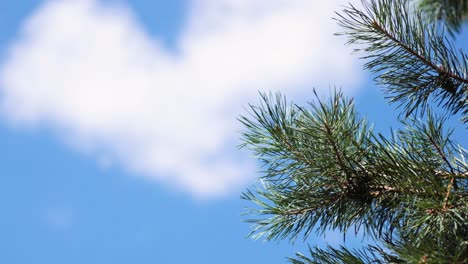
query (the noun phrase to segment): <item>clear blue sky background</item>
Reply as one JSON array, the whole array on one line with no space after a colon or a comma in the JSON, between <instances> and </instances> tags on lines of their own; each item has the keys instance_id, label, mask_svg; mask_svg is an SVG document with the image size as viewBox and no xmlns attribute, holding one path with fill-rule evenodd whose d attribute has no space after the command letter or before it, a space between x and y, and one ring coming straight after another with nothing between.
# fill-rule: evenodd
<instances>
[{"instance_id":1,"label":"clear blue sky background","mask_svg":"<svg viewBox=\"0 0 468 264\"><path fill-rule=\"evenodd\" d=\"M284 263L287 256L292 256L296 250L304 250L302 242L292 246L285 242L265 243L244 238L250 229L248 224L241 222L243 209L247 204L239 199L240 191L254 181L255 176L228 194L215 198L197 199L188 193L158 181L147 180L120 166L99 166L95 159L65 144L56 131L47 126L27 128L13 126L3 118L0 123L0 263L9 264L32 263L38 264L125 263L227 263ZM167 49L177 52L176 42L187 16L188 2L180 0L164 1L134 0L121 2L132 11L147 33L156 38L161 39ZM0 6L0 65L6 57L8 48L18 36L22 23L45 2L37 0L22 0L18 1L1 1ZM396 114L392 113L392 107L387 106L382 94L367 76L358 84L364 88L354 92L359 110L375 123L377 128L383 130L389 124L395 124ZM324 243L322 238L312 238L308 240L312 245ZM232 155L244 155L231 148ZM255 91L261 88L250 87Z\"/></svg>"}]
</instances>

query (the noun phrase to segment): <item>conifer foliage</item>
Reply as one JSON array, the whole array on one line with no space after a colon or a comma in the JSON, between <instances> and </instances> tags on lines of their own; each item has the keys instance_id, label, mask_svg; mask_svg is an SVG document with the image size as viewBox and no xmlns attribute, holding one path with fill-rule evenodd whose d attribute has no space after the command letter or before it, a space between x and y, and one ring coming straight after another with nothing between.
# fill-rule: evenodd
<instances>
[{"instance_id":1,"label":"conifer foliage","mask_svg":"<svg viewBox=\"0 0 468 264\"><path fill-rule=\"evenodd\" d=\"M312 102L303 107L291 103L281 94L262 94L259 105L250 105L250 115L239 118L244 126L242 147L250 149L264 166L258 185L243 192L242 197L253 204L246 214L253 226L251 237L269 240L307 238L311 233L323 234L330 230L345 232L351 228L373 238L375 242L360 249L310 247L308 254L299 253L288 261L294 264L325 263L468 263L468 152L462 142L455 142L453 130L446 125L448 119L460 120L457 129L465 129L468 122L468 57L464 51L455 49L454 40L468 9L466 0L363 0L360 8L350 5L337 14L336 20L344 30L336 35L345 36L365 61L365 68L374 74L376 82L385 92L390 103L396 104L403 127L393 131L391 138L375 132L367 120L357 113L352 99L347 98L339 91L335 91L329 99L323 99L315 93Z\"/></svg>"}]
</instances>

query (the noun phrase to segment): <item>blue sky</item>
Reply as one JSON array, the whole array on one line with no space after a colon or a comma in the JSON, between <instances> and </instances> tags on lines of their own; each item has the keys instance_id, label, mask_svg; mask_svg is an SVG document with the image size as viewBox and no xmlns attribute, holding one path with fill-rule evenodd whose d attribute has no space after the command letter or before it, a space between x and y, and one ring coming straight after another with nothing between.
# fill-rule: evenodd
<instances>
[{"instance_id":1,"label":"blue sky","mask_svg":"<svg viewBox=\"0 0 468 264\"><path fill-rule=\"evenodd\" d=\"M291 246L287 242L267 243L245 239L250 227L240 219L246 203L239 199L240 192L255 181L257 166L248 153L237 150L239 124L235 119L247 104L258 100L257 91L283 91L298 102L311 97L312 86L327 94L330 86L341 86L346 94L355 96L357 107L382 129L396 118L357 60L341 40L331 35L337 29L330 17L341 1L199 0L150 1L146 0L93 0L55 1L21 0L0 3L0 191L0 263L284 263L284 258L305 247L301 243ZM322 237L308 240L312 245L326 243ZM340 237L333 233L325 240L335 244Z\"/></svg>"}]
</instances>

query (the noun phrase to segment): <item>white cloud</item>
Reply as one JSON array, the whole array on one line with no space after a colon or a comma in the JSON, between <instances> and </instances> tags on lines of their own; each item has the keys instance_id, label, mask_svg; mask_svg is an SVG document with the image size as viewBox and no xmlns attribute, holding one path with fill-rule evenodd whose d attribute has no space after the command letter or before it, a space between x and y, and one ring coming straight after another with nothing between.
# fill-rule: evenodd
<instances>
[{"instance_id":1,"label":"white cloud","mask_svg":"<svg viewBox=\"0 0 468 264\"><path fill-rule=\"evenodd\" d=\"M19 36L12 44L7 57L0 69L1 106L3 114L14 124L22 126L46 125L59 131L70 145L107 163L111 160L134 173L178 188L199 197L215 197L236 189L255 175L254 161L233 152L238 138L236 117L241 111L241 106L256 98L257 90L285 90L289 94L299 94L304 87L319 86L328 89L329 85L337 84L346 89L354 89L359 80L360 68L343 45L343 40L331 35L338 30L331 18L338 4L346 1L276 0L192 0L187 22L178 38L176 52L165 49L158 38L147 34L128 8L90 0L71 1L48 1L26 21Z\"/></svg>"}]
</instances>

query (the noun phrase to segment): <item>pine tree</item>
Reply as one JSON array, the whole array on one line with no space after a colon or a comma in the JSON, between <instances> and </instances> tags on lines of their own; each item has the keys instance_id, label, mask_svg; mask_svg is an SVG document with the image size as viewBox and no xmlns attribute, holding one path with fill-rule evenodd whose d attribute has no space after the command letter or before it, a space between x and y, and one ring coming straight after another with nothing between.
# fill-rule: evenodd
<instances>
[{"instance_id":1,"label":"pine tree","mask_svg":"<svg viewBox=\"0 0 468 264\"><path fill-rule=\"evenodd\" d=\"M264 166L258 185L244 192L241 197L254 204L246 213L254 227L250 237L269 240L307 238L311 233L323 234L332 229L344 232L353 228L376 241L360 249L310 247L310 252L288 259L294 264L317 263L468 263L468 151L453 136L454 129L446 126L448 118L461 121L456 129L465 129L468 122L468 56L461 50L455 49L454 39L468 10L468 3L464 0L424 0L417 3L410 0L364 0L362 9L349 4L336 18L344 31L336 35L345 36L366 61L365 68L374 74L376 82L384 91L390 103L395 104L400 112L401 128L394 130L390 138L374 131L366 119L357 113L352 99L347 98L339 91L335 91L329 99L323 99L314 92L314 100L305 107L293 104L280 94L261 94L260 104L250 106L250 115L239 118L245 127L242 136L242 147L250 149Z\"/></svg>"}]
</instances>

